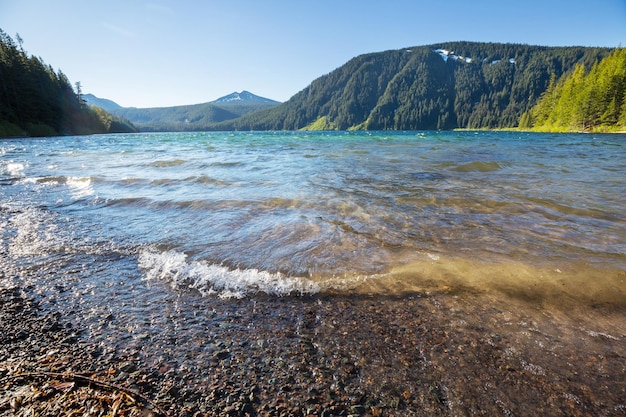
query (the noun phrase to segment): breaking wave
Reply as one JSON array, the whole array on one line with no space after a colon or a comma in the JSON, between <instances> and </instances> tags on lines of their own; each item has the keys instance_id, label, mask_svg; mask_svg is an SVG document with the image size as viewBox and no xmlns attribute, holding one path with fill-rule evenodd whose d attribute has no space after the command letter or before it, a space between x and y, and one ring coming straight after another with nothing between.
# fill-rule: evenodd
<instances>
[{"instance_id":1,"label":"breaking wave","mask_svg":"<svg viewBox=\"0 0 626 417\"><path fill-rule=\"evenodd\" d=\"M280 297L287 296L306 296L328 291L337 291L341 292L355 289L364 283L379 276L379 274L347 276L342 275L321 277L313 276L309 277L295 276L290 276L280 272L271 272L253 268L247 269L235 269L201 260L188 260L187 254L174 250L160 251L153 247L149 247L140 251L138 260L139 266L144 272L144 279L150 281L163 281L169 284L175 290L194 290L205 296L216 296L223 299L242 298L262 294Z\"/></svg>"},{"instance_id":2,"label":"breaking wave","mask_svg":"<svg viewBox=\"0 0 626 417\"><path fill-rule=\"evenodd\" d=\"M139 254L139 265L145 272L145 280L162 280L168 282L174 289L193 289L198 291L203 295L211 295L223 298L241 298L258 293L281 296L314 294L320 292L320 285L310 279L301 277L289 277L279 272L271 272L254 269L232 269L219 265L211 264L204 261L188 261L186 254L172 250L163 252L152 249L146 249Z\"/></svg>"}]
</instances>

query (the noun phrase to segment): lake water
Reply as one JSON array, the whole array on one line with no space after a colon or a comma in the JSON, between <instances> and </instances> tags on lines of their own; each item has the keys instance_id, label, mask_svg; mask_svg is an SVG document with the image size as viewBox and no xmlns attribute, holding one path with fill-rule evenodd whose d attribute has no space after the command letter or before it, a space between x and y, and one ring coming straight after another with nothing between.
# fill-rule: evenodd
<instances>
[{"instance_id":1,"label":"lake water","mask_svg":"<svg viewBox=\"0 0 626 417\"><path fill-rule=\"evenodd\" d=\"M395 415L468 413L528 415L530 403L538 410L568 410L574 415L587 415L590 408L610 415L623 409L626 342L626 136L497 132L249 132L245 133L165 133L0 140L0 286L23 288L47 310L62 314L88 342L100 345L105 356L125 352L157 375L176 370L182 383L205 391L219 382L232 387L258 387L260 402L272 403L281 398L308 398L301 407L315 407L311 393L336 396L337 401L357 393L396 410Z\"/></svg>"},{"instance_id":2,"label":"lake water","mask_svg":"<svg viewBox=\"0 0 626 417\"><path fill-rule=\"evenodd\" d=\"M0 234L5 276L18 268L28 277L62 259L66 275L87 269L95 287L120 277L133 282L165 281L176 291L192 288L207 296L240 297L263 293L281 296L333 291L402 291L438 285L516 286L520 281L543 285L565 284L565 291L578 292L584 280L583 296L613 286L608 272L626 269L626 142L623 135L539 134L500 132L302 133L298 132L260 133L170 133L1 140L0 145Z\"/></svg>"},{"instance_id":3,"label":"lake water","mask_svg":"<svg viewBox=\"0 0 626 417\"><path fill-rule=\"evenodd\" d=\"M626 144L622 135L558 135L472 132L346 133L217 133L126 135L7 140L0 142L0 173L2 253L8 270L26 262L34 271L62 257L73 268L95 268L102 284L131 269L136 280L164 280L177 289L192 287L205 295L240 297L262 292L281 296L332 290L351 291L368 284L388 290L385 280L394 270L416 269L414 276L392 285L404 290L432 283L444 276L455 282L493 281L482 285L503 285L497 280L576 281L606 276L605 270L626 268ZM124 267L124 272L108 267L112 260Z\"/></svg>"}]
</instances>

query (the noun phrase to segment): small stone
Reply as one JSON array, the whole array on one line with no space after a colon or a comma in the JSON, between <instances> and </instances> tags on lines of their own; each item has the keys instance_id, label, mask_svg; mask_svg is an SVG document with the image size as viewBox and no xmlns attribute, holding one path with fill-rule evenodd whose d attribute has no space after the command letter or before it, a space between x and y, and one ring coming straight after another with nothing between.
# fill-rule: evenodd
<instances>
[{"instance_id":1,"label":"small stone","mask_svg":"<svg viewBox=\"0 0 626 417\"><path fill-rule=\"evenodd\" d=\"M223 410L224 413L228 415L234 415L237 413L237 409L235 405L228 405L230 406L226 406Z\"/></svg>"},{"instance_id":2,"label":"small stone","mask_svg":"<svg viewBox=\"0 0 626 417\"><path fill-rule=\"evenodd\" d=\"M17 411L18 407L19 409L23 401L23 398L20 396L15 397L17 398L12 398L10 401L10 406L12 410L13 411Z\"/></svg>"},{"instance_id":3,"label":"small stone","mask_svg":"<svg viewBox=\"0 0 626 417\"><path fill-rule=\"evenodd\" d=\"M230 352L228 350L224 349L215 353L213 356L214 359L223 360L229 357L230 356Z\"/></svg>"}]
</instances>

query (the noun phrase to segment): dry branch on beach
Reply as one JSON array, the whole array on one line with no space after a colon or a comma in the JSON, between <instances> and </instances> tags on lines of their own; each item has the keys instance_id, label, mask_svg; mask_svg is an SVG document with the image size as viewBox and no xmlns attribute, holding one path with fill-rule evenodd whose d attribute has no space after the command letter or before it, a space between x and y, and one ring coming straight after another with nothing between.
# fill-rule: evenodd
<instances>
[{"instance_id":1,"label":"dry branch on beach","mask_svg":"<svg viewBox=\"0 0 626 417\"><path fill-rule=\"evenodd\" d=\"M146 396L129 388L99 378L71 372L64 373L39 371L13 374L0 379L0 385L4 385L5 393L4 398L0 397L0 412L9 410L16 415L89 415L125 416L166 416L170 415L153 401Z\"/></svg>"}]
</instances>

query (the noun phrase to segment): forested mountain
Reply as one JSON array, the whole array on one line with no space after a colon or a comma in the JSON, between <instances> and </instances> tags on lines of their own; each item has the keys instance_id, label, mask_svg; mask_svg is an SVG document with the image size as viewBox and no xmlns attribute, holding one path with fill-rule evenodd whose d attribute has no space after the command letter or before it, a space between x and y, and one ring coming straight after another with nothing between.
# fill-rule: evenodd
<instances>
[{"instance_id":1,"label":"forested mountain","mask_svg":"<svg viewBox=\"0 0 626 417\"><path fill-rule=\"evenodd\" d=\"M595 64L588 72L583 65L578 65L571 74L564 76L558 81L553 77L547 89L535 106L523 115L520 121L520 127L541 131L605 131L626 130L626 49L618 49L614 53Z\"/></svg>"},{"instance_id":2,"label":"forested mountain","mask_svg":"<svg viewBox=\"0 0 626 417\"><path fill-rule=\"evenodd\" d=\"M127 132L136 130L131 124L102 110L88 107L80 94L80 83L76 84L76 92L72 87L71 83L61 71L55 72L51 66L45 64L42 59L27 55L22 46L22 40L17 36L17 43L0 29L0 137L21 136L45 136L118 132Z\"/></svg>"},{"instance_id":3,"label":"forested mountain","mask_svg":"<svg viewBox=\"0 0 626 417\"><path fill-rule=\"evenodd\" d=\"M242 91L241 93L235 92L211 102L201 104L154 108L121 108L109 110L114 114L129 119L143 131L198 131L210 129L216 123L241 117L241 116L277 106L279 102L255 95L247 91Z\"/></svg>"},{"instance_id":4,"label":"forested mountain","mask_svg":"<svg viewBox=\"0 0 626 417\"><path fill-rule=\"evenodd\" d=\"M571 71L579 64L586 69L611 52L609 48L559 47L547 47L511 44L460 42L453 42L360 55L330 73L319 78L280 106L215 125L212 129L229 130L289 130L307 128L322 129L413 130L418 129L497 128L515 127L523 113L529 110L548 87L551 77L558 77Z\"/></svg>"}]
</instances>

